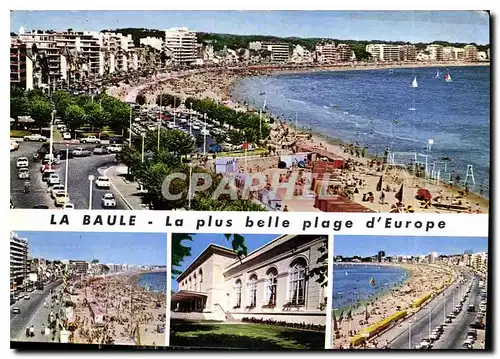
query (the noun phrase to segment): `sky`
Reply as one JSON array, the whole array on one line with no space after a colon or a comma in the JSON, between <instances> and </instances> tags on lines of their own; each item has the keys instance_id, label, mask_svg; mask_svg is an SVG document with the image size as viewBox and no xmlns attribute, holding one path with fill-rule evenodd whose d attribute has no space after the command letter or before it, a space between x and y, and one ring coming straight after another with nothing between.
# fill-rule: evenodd
<instances>
[{"instance_id":1,"label":"sky","mask_svg":"<svg viewBox=\"0 0 500 359\"><path fill-rule=\"evenodd\" d=\"M463 254L467 249L475 253L488 251L488 238L484 237L417 237L411 236L407 237L397 236L391 236L387 237L381 236L348 236L334 235L334 255L351 256L358 255L362 257L375 255L378 251L384 250L387 256L398 255L427 255L432 252L437 252L438 255Z\"/></svg>"},{"instance_id":2,"label":"sky","mask_svg":"<svg viewBox=\"0 0 500 359\"><path fill-rule=\"evenodd\" d=\"M71 232L17 232L21 238L28 238L29 254L32 258L44 258L50 260L61 260L68 259L89 261L93 259L99 259L100 263L126 264L137 265L166 265L167 251L166 246L167 239L166 234L146 233L93 233Z\"/></svg>"},{"instance_id":3,"label":"sky","mask_svg":"<svg viewBox=\"0 0 500 359\"><path fill-rule=\"evenodd\" d=\"M54 30L67 30L67 29L96 31L128 27L158 29L163 30L170 27L187 27L196 31L205 32L227 33L245 35L264 35L331 38L349 40L375 40L421 42L431 42L437 40L453 42L489 44L489 15L483 11L328 11L162 11L64 11L11 11L11 31L17 32L22 25L27 30L49 29Z\"/></svg>"},{"instance_id":4,"label":"sky","mask_svg":"<svg viewBox=\"0 0 500 359\"><path fill-rule=\"evenodd\" d=\"M176 269L183 271L207 248L209 244L216 244L227 248L231 248L231 244L223 234L192 234L193 241L184 241L181 243L185 246L191 247L191 256L185 258L182 266ZM262 246L270 242L279 236L275 234L270 235L264 234L243 234L249 253ZM177 282L174 278L172 281L172 289L177 292Z\"/></svg>"}]
</instances>

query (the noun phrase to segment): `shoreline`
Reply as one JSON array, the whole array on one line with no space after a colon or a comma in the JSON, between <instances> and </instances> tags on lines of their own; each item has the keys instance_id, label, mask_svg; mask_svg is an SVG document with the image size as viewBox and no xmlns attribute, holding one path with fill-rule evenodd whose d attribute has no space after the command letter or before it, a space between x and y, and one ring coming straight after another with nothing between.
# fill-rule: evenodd
<instances>
[{"instance_id":1,"label":"shoreline","mask_svg":"<svg viewBox=\"0 0 500 359\"><path fill-rule=\"evenodd\" d=\"M246 78L265 75L275 76L288 73L300 73L316 71L341 71L423 67L448 67L489 66L489 63L418 63L416 64L384 64L365 66L342 66L292 69L273 68L225 69L210 69L199 72L181 72L178 77L174 75L121 90L121 95L126 97L128 93L132 93L139 88L137 92L146 95L147 103L153 104L158 93L169 93L180 97L184 99L191 96L199 98L207 98L236 110L250 111L255 110L245 102L232 96L232 88L235 83ZM403 203L412 207L414 211L441 213L459 212L466 213L489 213L489 199L473 192L462 195L456 193L464 188L425 178L418 177L414 174L405 173L405 194ZM273 117L266 113L264 117L272 117L275 121L271 127L278 125L282 128L275 129L276 133L270 135L271 142L285 131L295 141L299 144L314 148L323 150L342 158L355 161L361 160L366 161L380 156L367 151L367 156L360 158L345 152L342 139L318 133L311 129L311 139L307 141L294 136L300 132L287 122ZM402 181L394 171L383 169L383 172L373 173L373 170L363 171L368 173L349 173L355 177L360 178L365 183L363 188L374 189L381 174L385 177L384 184L388 185L389 191L383 190L388 194L397 190ZM437 192L442 199L441 208L433 207L429 209L422 207L422 203L414 198L417 188L428 188L430 192ZM283 200L283 205L287 205L291 211L317 211L313 206L314 201L298 200ZM350 199L376 212L389 212L395 209L395 205L361 202L361 193ZM260 172L259 160L247 160L253 173L254 167ZM460 205L460 209L455 209L450 206L456 203ZM280 152L285 155L290 154L285 151ZM269 169L275 166L270 162ZM278 142L275 146L281 146Z\"/></svg>"}]
</instances>

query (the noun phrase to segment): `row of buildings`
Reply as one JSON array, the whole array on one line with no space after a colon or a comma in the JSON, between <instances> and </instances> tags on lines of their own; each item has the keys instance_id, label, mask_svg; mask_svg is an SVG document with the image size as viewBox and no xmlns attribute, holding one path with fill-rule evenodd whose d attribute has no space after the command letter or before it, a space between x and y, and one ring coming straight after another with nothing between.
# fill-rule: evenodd
<instances>
[{"instance_id":1,"label":"row of buildings","mask_svg":"<svg viewBox=\"0 0 500 359\"><path fill-rule=\"evenodd\" d=\"M417 50L415 45L373 44L366 45L366 52L370 53L373 60L385 62L398 61L430 61L434 62L438 61L464 61L468 62L485 61L490 60L490 50L484 51L479 51L475 45L467 45L461 48L436 44L428 45L425 50Z\"/></svg>"}]
</instances>

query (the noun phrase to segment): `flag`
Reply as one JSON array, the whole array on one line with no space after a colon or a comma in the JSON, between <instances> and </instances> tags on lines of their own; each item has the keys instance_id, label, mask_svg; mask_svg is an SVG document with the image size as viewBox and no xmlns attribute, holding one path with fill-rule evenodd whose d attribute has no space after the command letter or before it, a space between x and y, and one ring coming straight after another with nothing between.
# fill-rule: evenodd
<instances>
[{"instance_id":1,"label":"flag","mask_svg":"<svg viewBox=\"0 0 500 359\"><path fill-rule=\"evenodd\" d=\"M402 183L401 187L397 193L396 192L395 198L399 200L399 202L403 202L403 185Z\"/></svg>"},{"instance_id":2,"label":"flag","mask_svg":"<svg viewBox=\"0 0 500 359\"><path fill-rule=\"evenodd\" d=\"M383 176L381 175L376 188L376 191L381 191L382 189L382 180Z\"/></svg>"},{"instance_id":3,"label":"flag","mask_svg":"<svg viewBox=\"0 0 500 359\"><path fill-rule=\"evenodd\" d=\"M335 332L338 331L338 325L337 320L335 314L335 312L333 312L333 328Z\"/></svg>"}]
</instances>

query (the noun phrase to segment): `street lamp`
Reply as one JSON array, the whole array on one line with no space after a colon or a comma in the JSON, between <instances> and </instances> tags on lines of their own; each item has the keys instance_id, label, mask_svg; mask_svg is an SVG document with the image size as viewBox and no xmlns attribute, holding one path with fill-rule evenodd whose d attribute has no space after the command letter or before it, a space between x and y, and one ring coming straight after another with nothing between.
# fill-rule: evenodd
<instances>
[{"instance_id":1,"label":"street lamp","mask_svg":"<svg viewBox=\"0 0 500 359\"><path fill-rule=\"evenodd\" d=\"M192 103L190 103L190 109L189 124L189 134L192 135Z\"/></svg>"},{"instance_id":2,"label":"street lamp","mask_svg":"<svg viewBox=\"0 0 500 359\"><path fill-rule=\"evenodd\" d=\"M54 120L56 112L56 110L52 110L51 115L50 133L49 148L49 171L51 168L52 160L53 150L52 152L53 144L53 130Z\"/></svg>"},{"instance_id":3,"label":"street lamp","mask_svg":"<svg viewBox=\"0 0 500 359\"><path fill-rule=\"evenodd\" d=\"M131 148L132 136L132 107L130 107L130 111L129 126L129 148Z\"/></svg>"},{"instance_id":4,"label":"street lamp","mask_svg":"<svg viewBox=\"0 0 500 359\"><path fill-rule=\"evenodd\" d=\"M94 175L89 175L88 178L90 184L89 189L89 210L93 209L92 208L92 182L94 181L95 177Z\"/></svg>"},{"instance_id":5,"label":"street lamp","mask_svg":"<svg viewBox=\"0 0 500 359\"><path fill-rule=\"evenodd\" d=\"M432 321L432 308L429 304L429 319L428 324L429 338L430 340L431 333L432 329L431 331Z\"/></svg>"},{"instance_id":6,"label":"street lamp","mask_svg":"<svg viewBox=\"0 0 500 359\"><path fill-rule=\"evenodd\" d=\"M188 198L188 208L191 209L191 196L192 188L191 190L192 184L191 185L192 169L192 162L189 162L189 179Z\"/></svg>"},{"instance_id":7,"label":"street lamp","mask_svg":"<svg viewBox=\"0 0 500 359\"><path fill-rule=\"evenodd\" d=\"M142 139L142 145L141 158L141 162L144 163L144 155L145 139L145 133L143 132L141 133Z\"/></svg>"},{"instance_id":8,"label":"street lamp","mask_svg":"<svg viewBox=\"0 0 500 359\"><path fill-rule=\"evenodd\" d=\"M68 195L68 181L69 163L69 146L70 145L66 144L66 155L65 174L65 195L67 201Z\"/></svg>"},{"instance_id":9,"label":"street lamp","mask_svg":"<svg viewBox=\"0 0 500 359\"><path fill-rule=\"evenodd\" d=\"M206 113L203 114L204 118L204 131L203 136L204 140L203 145L203 154L205 157L206 153L206 138L207 132L206 127L207 129L207 124L206 120L207 116Z\"/></svg>"}]
</instances>

